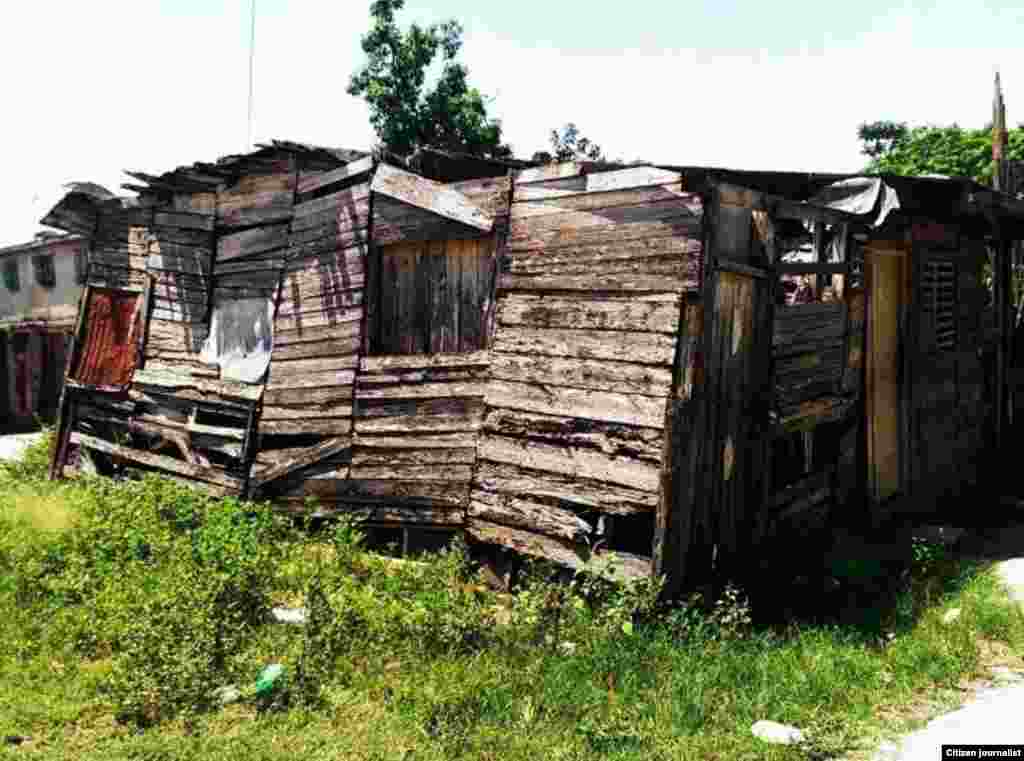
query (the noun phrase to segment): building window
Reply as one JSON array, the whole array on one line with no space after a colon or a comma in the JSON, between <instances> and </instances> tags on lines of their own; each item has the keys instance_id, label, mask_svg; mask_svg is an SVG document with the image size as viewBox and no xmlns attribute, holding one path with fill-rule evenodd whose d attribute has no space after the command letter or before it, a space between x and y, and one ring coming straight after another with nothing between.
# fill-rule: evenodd
<instances>
[{"instance_id":1,"label":"building window","mask_svg":"<svg viewBox=\"0 0 1024 761\"><path fill-rule=\"evenodd\" d=\"M84 246L77 249L75 256L75 281L77 285L83 285L86 283L88 274L88 254L87 250Z\"/></svg>"},{"instance_id":2,"label":"building window","mask_svg":"<svg viewBox=\"0 0 1024 761\"><path fill-rule=\"evenodd\" d=\"M20 290L19 265L18 258L9 258L4 262L3 271L3 278L5 287L12 292L16 292Z\"/></svg>"},{"instance_id":3,"label":"building window","mask_svg":"<svg viewBox=\"0 0 1024 761\"><path fill-rule=\"evenodd\" d=\"M957 346L956 295L956 264L950 260L933 259L925 262L922 272L921 291L921 309L932 339L932 348L937 352L955 351Z\"/></svg>"},{"instance_id":4,"label":"building window","mask_svg":"<svg viewBox=\"0 0 1024 761\"><path fill-rule=\"evenodd\" d=\"M408 242L384 246L379 249L379 301L376 305L376 327L372 333L371 352L375 354L425 354L475 351L486 348L488 315L494 271L494 240L484 239Z\"/></svg>"},{"instance_id":5,"label":"building window","mask_svg":"<svg viewBox=\"0 0 1024 761\"><path fill-rule=\"evenodd\" d=\"M52 255L47 255L37 255L32 258L36 282L41 286L45 288L53 288L56 284L54 264Z\"/></svg>"}]
</instances>

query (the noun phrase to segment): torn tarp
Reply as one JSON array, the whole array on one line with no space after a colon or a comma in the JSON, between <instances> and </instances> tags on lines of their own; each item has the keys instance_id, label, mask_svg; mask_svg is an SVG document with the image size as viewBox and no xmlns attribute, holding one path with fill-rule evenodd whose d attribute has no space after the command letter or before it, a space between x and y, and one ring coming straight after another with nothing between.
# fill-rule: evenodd
<instances>
[{"instance_id":1,"label":"torn tarp","mask_svg":"<svg viewBox=\"0 0 1024 761\"><path fill-rule=\"evenodd\" d=\"M269 364L273 342L273 300L268 298L246 298L223 301L214 307L209 336L204 344L201 356L204 362L219 365L222 379L253 383L261 382Z\"/></svg>"},{"instance_id":2,"label":"torn tarp","mask_svg":"<svg viewBox=\"0 0 1024 761\"><path fill-rule=\"evenodd\" d=\"M881 226L890 212L900 208L900 201L895 190L878 177L855 177L833 183L827 186L806 202L810 205L829 208L862 217L870 224L875 227Z\"/></svg>"}]
</instances>

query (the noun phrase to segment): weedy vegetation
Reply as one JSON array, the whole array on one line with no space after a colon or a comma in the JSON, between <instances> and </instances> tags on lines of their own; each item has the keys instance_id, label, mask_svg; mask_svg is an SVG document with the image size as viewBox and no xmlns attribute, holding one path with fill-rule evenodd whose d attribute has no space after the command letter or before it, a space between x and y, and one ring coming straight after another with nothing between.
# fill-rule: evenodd
<instances>
[{"instance_id":1,"label":"weedy vegetation","mask_svg":"<svg viewBox=\"0 0 1024 761\"><path fill-rule=\"evenodd\" d=\"M267 505L212 498L155 476L117 482L95 476L48 483L45 441L0 470L0 735L31 739L1 747L0 754L89 759L345 758L360 759L819 759L858 748L887 715L928 692L950 689L980 669L979 642L1000 642L1019 653L1024 641L1024 623L985 566L960 561L935 545L919 545L892 607L857 622L759 625L742 590L730 586L715 600L692 599L670 608L659 605L657 583L609 583L602 568L583 569L566 582L538 563L508 593L490 590L462 544L410 561L370 552L357 525L343 521L316 529L276 515ZM769 746L752 737L749 725L763 717L803 727L809 740L801 746ZM248 691L265 665L283 664L285 676L265 695ZM269 611L282 603L305 608L306 625L274 623ZM224 706L217 688L236 685L246 697ZM957 621L943 624L941 614L953 606L963 609Z\"/></svg>"}]
</instances>

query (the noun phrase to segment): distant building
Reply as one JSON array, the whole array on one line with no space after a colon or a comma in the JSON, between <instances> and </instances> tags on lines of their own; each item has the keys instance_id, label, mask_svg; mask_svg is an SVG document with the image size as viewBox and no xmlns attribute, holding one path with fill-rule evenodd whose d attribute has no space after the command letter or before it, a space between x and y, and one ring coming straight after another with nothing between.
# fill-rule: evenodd
<instances>
[{"instance_id":1,"label":"distant building","mask_svg":"<svg viewBox=\"0 0 1024 761\"><path fill-rule=\"evenodd\" d=\"M0 427L5 430L33 427L39 419L50 420L55 414L59 399L69 337L77 315L78 302L87 273L88 242L80 236L44 231L27 243L0 248L0 390Z\"/></svg>"}]
</instances>

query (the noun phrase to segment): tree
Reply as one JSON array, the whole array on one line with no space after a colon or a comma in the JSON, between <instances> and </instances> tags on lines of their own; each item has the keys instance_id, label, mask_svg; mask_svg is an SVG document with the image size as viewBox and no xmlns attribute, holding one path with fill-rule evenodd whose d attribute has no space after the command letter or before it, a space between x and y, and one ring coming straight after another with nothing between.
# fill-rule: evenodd
<instances>
[{"instance_id":1,"label":"tree","mask_svg":"<svg viewBox=\"0 0 1024 761\"><path fill-rule=\"evenodd\" d=\"M605 157L598 145L582 135L575 123L569 122L560 130L551 130L549 141L552 147L552 152L544 151L536 152L531 159L543 163L556 163L577 160L604 161Z\"/></svg>"},{"instance_id":2,"label":"tree","mask_svg":"<svg viewBox=\"0 0 1024 761\"><path fill-rule=\"evenodd\" d=\"M978 129L965 129L955 125L946 127L922 126L908 128L906 124L882 121L859 125L858 136L862 143L862 152L871 158L866 171L873 173L886 173L900 175L916 175L935 174L973 178L983 184L990 184L992 177L992 132L990 127ZM1008 159L1016 161L1024 160L1024 126L1009 130L1009 144Z\"/></svg>"},{"instance_id":3,"label":"tree","mask_svg":"<svg viewBox=\"0 0 1024 761\"><path fill-rule=\"evenodd\" d=\"M371 123L383 146L395 154L409 156L419 147L429 145L448 150L490 157L510 157L512 149L501 143L501 124L488 116L486 100L477 89L469 85L467 67L459 62L463 29L457 21L449 20L424 28L414 23L404 32L396 25L395 14L405 6L405 0L374 0L370 7L372 26L360 41L367 60L363 67L351 77L347 90L350 95L363 97L369 105ZM442 65L438 80L432 88L426 88L427 70L439 55Z\"/></svg>"}]
</instances>

